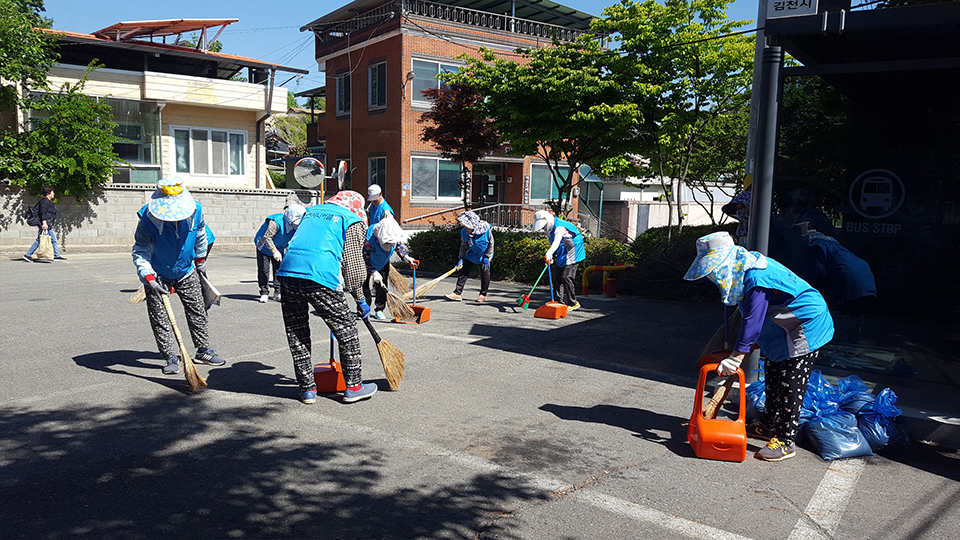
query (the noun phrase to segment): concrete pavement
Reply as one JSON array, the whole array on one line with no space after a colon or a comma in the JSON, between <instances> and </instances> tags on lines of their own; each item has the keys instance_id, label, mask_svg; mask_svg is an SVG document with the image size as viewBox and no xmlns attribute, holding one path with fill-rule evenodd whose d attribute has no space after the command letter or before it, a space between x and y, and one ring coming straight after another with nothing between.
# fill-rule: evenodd
<instances>
[{"instance_id":1,"label":"concrete pavement","mask_svg":"<svg viewBox=\"0 0 960 540\"><path fill-rule=\"evenodd\" d=\"M49 264L0 259L0 457L0 538L784 538L954 538L960 527L960 469L957 452L914 443L911 451L882 457L825 462L805 449L779 465L752 459L760 441L751 440L745 463L696 459L684 438L695 386L693 363L722 317L715 306L639 300L581 298L584 308L559 321L536 319L514 303L524 286L494 282L487 304L476 304L478 280L468 281L464 303L441 299L454 286L451 278L440 284L423 304L431 308L432 321L419 326L377 322L378 333L406 353L406 375L401 389L348 405L323 397L311 406L299 403L278 302L257 304L254 253L214 253L208 272L226 298L210 312L212 344L229 363L224 368L199 367L211 387L191 395L182 376L164 377L143 306L125 302L138 286L129 254L73 255L68 261ZM387 387L372 340L361 327L365 378ZM317 362L328 356L328 334L320 318L312 317ZM533 308L547 300L543 287L533 295Z\"/></svg>"}]
</instances>

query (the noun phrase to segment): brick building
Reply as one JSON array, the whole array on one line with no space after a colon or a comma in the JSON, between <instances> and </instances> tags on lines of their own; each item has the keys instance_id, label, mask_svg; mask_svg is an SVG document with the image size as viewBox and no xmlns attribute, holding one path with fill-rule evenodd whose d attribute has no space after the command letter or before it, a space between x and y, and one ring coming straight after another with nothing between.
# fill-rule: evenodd
<instances>
[{"instance_id":1,"label":"brick building","mask_svg":"<svg viewBox=\"0 0 960 540\"><path fill-rule=\"evenodd\" d=\"M489 208L492 214L512 214L517 222L556 194L547 166L535 158L496 154L462 169L459 164L443 159L432 145L421 140L422 125L417 121L432 105L420 93L441 83L434 77L444 71L455 71L465 64L456 56L475 53L484 46L506 59L520 59L514 49L549 46L554 36L565 42L587 30L592 16L549 1L510 2L487 0L462 1L356 0L302 27L316 35L316 57L320 70L326 73L327 85L297 95L326 96L326 108L308 128L308 146L324 146L330 167L343 159L350 164L350 188L365 193L367 186L377 183L405 227L414 228L452 222L463 203L458 181L464 173L470 175L470 198L473 208Z\"/></svg>"}]
</instances>

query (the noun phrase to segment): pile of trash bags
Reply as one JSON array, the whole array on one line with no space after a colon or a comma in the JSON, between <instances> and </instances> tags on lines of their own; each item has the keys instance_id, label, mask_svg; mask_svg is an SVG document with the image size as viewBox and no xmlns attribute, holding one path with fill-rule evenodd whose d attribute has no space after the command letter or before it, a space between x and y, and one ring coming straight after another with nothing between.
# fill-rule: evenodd
<instances>
[{"instance_id":1,"label":"pile of trash bags","mask_svg":"<svg viewBox=\"0 0 960 540\"><path fill-rule=\"evenodd\" d=\"M897 396L890 388L885 388L877 395L870 393L868 385L856 375L845 377L834 386L823 376L820 370L812 370L803 402L797 443L816 452L825 460L874 455L876 451L887 446L905 448L908 444L908 438L902 424L900 408L896 406ZM746 388L747 419L764 417L765 381L762 377Z\"/></svg>"}]
</instances>

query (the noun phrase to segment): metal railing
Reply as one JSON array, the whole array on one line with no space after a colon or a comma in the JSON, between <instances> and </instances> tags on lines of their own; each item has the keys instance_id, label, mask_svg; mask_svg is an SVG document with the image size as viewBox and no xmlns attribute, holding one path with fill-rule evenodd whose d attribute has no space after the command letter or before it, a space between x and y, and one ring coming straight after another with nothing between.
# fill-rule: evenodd
<instances>
[{"instance_id":1,"label":"metal railing","mask_svg":"<svg viewBox=\"0 0 960 540\"><path fill-rule=\"evenodd\" d=\"M434 19L466 26L511 33L550 40L555 38L562 42L569 42L574 40L585 32L566 27L519 18L501 14L497 14L421 0L398 0L361 14L354 18L325 29L313 28L320 42L325 44L339 40L360 29L378 25L384 21L399 16L414 16Z\"/></svg>"},{"instance_id":2,"label":"metal railing","mask_svg":"<svg viewBox=\"0 0 960 540\"><path fill-rule=\"evenodd\" d=\"M547 205L535 206L523 204L496 204L470 209L483 220L496 227L518 229L529 228L533 223L533 215L536 211L548 209ZM416 228L441 225L451 225L456 223L456 217L466 210L462 206L438 211L402 220L403 224Z\"/></svg>"}]
</instances>

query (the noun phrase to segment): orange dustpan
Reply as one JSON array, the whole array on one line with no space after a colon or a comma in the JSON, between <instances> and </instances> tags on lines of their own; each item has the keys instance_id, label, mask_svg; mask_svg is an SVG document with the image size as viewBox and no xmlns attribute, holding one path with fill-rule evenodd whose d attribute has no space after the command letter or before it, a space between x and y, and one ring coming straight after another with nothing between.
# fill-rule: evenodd
<instances>
[{"instance_id":1,"label":"orange dustpan","mask_svg":"<svg viewBox=\"0 0 960 540\"><path fill-rule=\"evenodd\" d=\"M535 310L535 318L557 319L566 317L568 306L562 303L556 302L554 296L554 291L552 283L552 272L548 272L551 295L551 301Z\"/></svg>"},{"instance_id":2,"label":"orange dustpan","mask_svg":"<svg viewBox=\"0 0 960 540\"><path fill-rule=\"evenodd\" d=\"M318 393L332 393L345 391L346 387L341 365L334 358L334 338L331 332L330 351L330 359L328 364L318 364L314 366L314 376Z\"/></svg>"},{"instance_id":3,"label":"orange dustpan","mask_svg":"<svg viewBox=\"0 0 960 540\"><path fill-rule=\"evenodd\" d=\"M696 455L701 458L728 461L736 461L741 462L745 460L747 444L745 426L746 404L745 379L743 371L738 368L737 373L740 387L739 396L739 413L736 420L713 418L707 418L704 413L703 402L706 376L716 370L719 364L709 363L701 366L694 406L687 433L687 437Z\"/></svg>"},{"instance_id":4,"label":"orange dustpan","mask_svg":"<svg viewBox=\"0 0 960 540\"><path fill-rule=\"evenodd\" d=\"M415 312L416 316L415 320L406 320L399 317L395 318L395 322L409 324L419 324L427 322L430 320L430 308L416 304L416 266L412 266L413 272L413 303L408 306Z\"/></svg>"}]
</instances>

